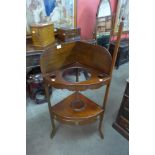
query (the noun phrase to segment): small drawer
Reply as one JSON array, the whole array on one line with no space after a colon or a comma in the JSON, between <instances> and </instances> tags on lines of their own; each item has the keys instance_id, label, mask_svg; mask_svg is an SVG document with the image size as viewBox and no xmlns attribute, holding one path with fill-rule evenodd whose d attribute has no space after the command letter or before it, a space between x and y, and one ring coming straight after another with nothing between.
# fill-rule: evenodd
<instances>
[{"instance_id":1,"label":"small drawer","mask_svg":"<svg viewBox=\"0 0 155 155\"><path fill-rule=\"evenodd\" d=\"M80 28L76 28L74 29L58 29L58 38L59 40L67 42L68 41L80 40L81 39L74 39L78 37L79 38L80 38Z\"/></svg>"},{"instance_id":2,"label":"small drawer","mask_svg":"<svg viewBox=\"0 0 155 155\"><path fill-rule=\"evenodd\" d=\"M118 123L121 127L127 131L129 131L129 123L127 119L126 119L122 116L120 116L118 120Z\"/></svg>"}]
</instances>

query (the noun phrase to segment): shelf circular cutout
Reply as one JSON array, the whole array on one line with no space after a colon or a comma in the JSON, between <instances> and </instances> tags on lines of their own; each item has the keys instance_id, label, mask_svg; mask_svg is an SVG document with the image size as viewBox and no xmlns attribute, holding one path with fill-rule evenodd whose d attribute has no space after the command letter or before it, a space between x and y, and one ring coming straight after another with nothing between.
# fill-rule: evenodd
<instances>
[{"instance_id":1,"label":"shelf circular cutout","mask_svg":"<svg viewBox=\"0 0 155 155\"><path fill-rule=\"evenodd\" d=\"M86 68L80 67L69 67L71 68L64 69L63 73L62 74L63 79L66 81L74 83L79 82L85 81L89 79L90 79L91 75L91 74Z\"/></svg>"}]
</instances>

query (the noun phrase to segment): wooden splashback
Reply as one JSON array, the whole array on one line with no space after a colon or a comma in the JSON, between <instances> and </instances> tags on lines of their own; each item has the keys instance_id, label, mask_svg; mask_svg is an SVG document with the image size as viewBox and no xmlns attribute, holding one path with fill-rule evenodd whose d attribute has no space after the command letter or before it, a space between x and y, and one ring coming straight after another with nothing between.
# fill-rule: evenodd
<instances>
[{"instance_id":1,"label":"wooden splashback","mask_svg":"<svg viewBox=\"0 0 155 155\"><path fill-rule=\"evenodd\" d=\"M61 44L61 48L59 49L57 49L57 46L54 46L47 50L43 52L41 56L40 63L42 73L48 73L53 71L58 70L64 66L71 64L75 62L75 58L73 53L72 50L74 48L75 44L74 42L72 43L67 43Z\"/></svg>"},{"instance_id":2,"label":"wooden splashback","mask_svg":"<svg viewBox=\"0 0 155 155\"><path fill-rule=\"evenodd\" d=\"M79 42L74 42L61 44L61 48L59 49L58 50L56 46L54 46L43 53L41 57L41 67L42 73L48 73L63 68L63 67L73 63L78 62L82 64L86 65L95 69L102 71L107 74L111 73L110 72L112 60L111 56L108 51L104 48L100 46L78 41Z\"/></svg>"},{"instance_id":3,"label":"wooden splashback","mask_svg":"<svg viewBox=\"0 0 155 155\"><path fill-rule=\"evenodd\" d=\"M112 60L110 53L103 47L97 45L93 45L88 43L81 42L77 42L75 47L74 49L76 52L76 61L84 65L86 65L95 69L102 71L107 74L110 72Z\"/></svg>"}]
</instances>

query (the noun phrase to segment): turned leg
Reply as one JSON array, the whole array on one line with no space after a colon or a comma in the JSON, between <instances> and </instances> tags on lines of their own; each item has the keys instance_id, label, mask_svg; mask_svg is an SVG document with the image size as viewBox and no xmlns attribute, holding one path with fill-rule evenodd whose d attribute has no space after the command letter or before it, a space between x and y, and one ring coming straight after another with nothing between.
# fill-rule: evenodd
<instances>
[{"instance_id":1,"label":"turned leg","mask_svg":"<svg viewBox=\"0 0 155 155\"><path fill-rule=\"evenodd\" d=\"M106 90L104 98L103 106L104 112L105 110L107 101L109 93L110 86L110 82L106 87Z\"/></svg>"},{"instance_id":2,"label":"turned leg","mask_svg":"<svg viewBox=\"0 0 155 155\"><path fill-rule=\"evenodd\" d=\"M98 128L100 135L103 140L104 136L104 135L102 131L102 125L104 114L103 112L100 116L99 121L99 128ZM110 84L110 83L106 86L106 90L104 98L103 107L105 113L105 108L107 101L109 92Z\"/></svg>"},{"instance_id":3,"label":"turned leg","mask_svg":"<svg viewBox=\"0 0 155 155\"><path fill-rule=\"evenodd\" d=\"M45 91L48 102L48 107L50 115L51 122L52 126L51 138L53 138L56 132L54 120L54 117L52 113L51 112L51 105L50 100L49 89L47 85L45 83Z\"/></svg>"}]
</instances>

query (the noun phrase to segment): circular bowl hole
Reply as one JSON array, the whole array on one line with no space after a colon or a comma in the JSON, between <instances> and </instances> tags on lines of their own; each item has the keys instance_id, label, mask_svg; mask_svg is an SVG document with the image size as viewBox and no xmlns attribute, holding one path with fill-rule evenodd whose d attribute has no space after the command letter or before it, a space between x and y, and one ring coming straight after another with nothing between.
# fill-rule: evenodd
<instances>
[{"instance_id":1,"label":"circular bowl hole","mask_svg":"<svg viewBox=\"0 0 155 155\"><path fill-rule=\"evenodd\" d=\"M50 77L52 81L55 81L56 75L55 74L51 74Z\"/></svg>"},{"instance_id":2,"label":"circular bowl hole","mask_svg":"<svg viewBox=\"0 0 155 155\"><path fill-rule=\"evenodd\" d=\"M99 74L97 77L99 78L99 81L103 81L104 75L103 74Z\"/></svg>"},{"instance_id":3,"label":"circular bowl hole","mask_svg":"<svg viewBox=\"0 0 155 155\"><path fill-rule=\"evenodd\" d=\"M76 67L71 67L64 69L63 74L62 72L62 77L65 81L75 83L85 81L89 79L90 79L91 75L91 74L86 68L75 66Z\"/></svg>"},{"instance_id":4,"label":"circular bowl hole","mask_svg":"<svg viewBox=\"0 0 155 155\"><path fill-rule=\"evenodd\" d=\"M99 74L98 77L98 78L103 79L104 77L104 75L103 74Z\"/></svg>"}]
</instances>

